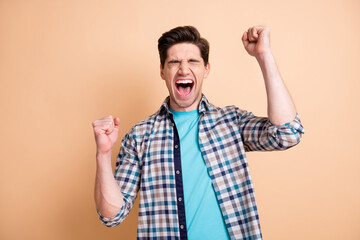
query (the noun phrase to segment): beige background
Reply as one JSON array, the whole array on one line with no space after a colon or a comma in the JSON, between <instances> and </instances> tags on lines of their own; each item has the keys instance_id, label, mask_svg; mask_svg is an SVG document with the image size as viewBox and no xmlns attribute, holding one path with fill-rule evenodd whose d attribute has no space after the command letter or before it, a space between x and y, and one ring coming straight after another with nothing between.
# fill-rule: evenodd
<instances>
[{"instance_id":1,"label":"beige background","mask_svg":"<svg viewBox=\"0 0 360 240\"><path fill-rule=\"evenodd\" d=\"M258 24L270 26L272 48L283 77L294 99L306 131L301 144L285 152L261 153L249 153L248 158L255 187L264 239L360 239L360 176L359 84L360 76L360 4L359 0L249 1L117 1L73 0L63 1L31 0L0 0L0 184L0 239L134 239L136 235L137 206L120 226L108 230L98 221L93 198L93 189L95 169L95 147L91 124L93 120L111 114L121 118L121 137L137 122L156 111L168 92L159 75L157 40L162 33L178 25L194 24L210 42L211 74L204 84L204 92L210 101L219 106L233 104L259 115L266 115L266 97L260 70L255 60L248 56L241 43L241 35L248 27ZM119 148L119 141L113 152L114 158Z\"/></svg>"}]
</instances>

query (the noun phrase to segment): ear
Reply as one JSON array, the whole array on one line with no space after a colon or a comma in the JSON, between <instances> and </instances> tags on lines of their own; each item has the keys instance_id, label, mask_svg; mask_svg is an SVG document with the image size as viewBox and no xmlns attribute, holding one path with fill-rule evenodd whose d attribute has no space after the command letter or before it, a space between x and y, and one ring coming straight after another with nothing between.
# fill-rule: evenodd
<instances>
[{"instance_id":1,"label":"ear","mask_svg":"<svg viewBox=\"0 0 360 240\"><path fill-rule=\"evenodd\" d=\"M210 63L208 62L205 67L204 79L205 78L207 78L208 74L209 76L210 70Z\"/></svg>"},{"instance_id":2,"label":"ear","mask_svg":"<svg viewBox=\"0 0 360 240\"><path fill-rule=\"evenodd\" d=\"M165 80L164 75L164 70L161 64L160 65L160 75L163 80Z\"/></svg>"}]
</instances>

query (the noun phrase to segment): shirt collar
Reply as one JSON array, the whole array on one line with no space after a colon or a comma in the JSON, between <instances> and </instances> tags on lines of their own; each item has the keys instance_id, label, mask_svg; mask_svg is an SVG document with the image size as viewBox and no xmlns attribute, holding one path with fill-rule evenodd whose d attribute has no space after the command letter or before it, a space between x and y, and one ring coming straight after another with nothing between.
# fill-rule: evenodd
<instances>
[{"instance_id":1,"label":"shirt collar","mask_svg":"<svg viewBox=\"0 0 360 240\"><path fill-rule=\"evenodd\" d=\"M198 107L198 110L200 114L211 111L216 110L216 107L208 101L204 94L202 94L202 97ZM170 111L169 100L170 102L170 96L168 96L164 101L161 106L159 112L160 113L164 112L168 114L172 114Z\"/></svg>"}]
</instances>

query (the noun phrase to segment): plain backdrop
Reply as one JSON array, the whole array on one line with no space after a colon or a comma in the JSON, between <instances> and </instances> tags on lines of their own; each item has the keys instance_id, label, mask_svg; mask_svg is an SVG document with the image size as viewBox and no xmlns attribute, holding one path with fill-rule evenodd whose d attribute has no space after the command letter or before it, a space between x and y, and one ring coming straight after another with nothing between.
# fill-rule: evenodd
<instances>
[{"instance_id":1,"label":"plain backdrop","mask_svg":"<svg viewBox=\"0 0 360 240\"><path fill-rule=\"evenodd\" d=\"M241 40L242 33L254 24L270 26L272 50L283 78L294 100L306 132L300 144L288 151L265 153L254 152L247 155L254 183L263 235L265 240L298 239L360 239L360 162L359 98L360 82L360 2L356 0L313 0L293 1L289 0L223 1L166 1L30 0L0 0L0 237L5 240L20 239L136 239L138 201L126 220L119 226L109 229L101 224L96 214L93 194L95 171L95 144L91 124L93 120L109 115L119 116L121 120L120 139L136 123L158 110L167 93L164 81L160 79L157 41L162 33L176 26L194 25L210 43L211 74L204 82L204 92L209 100L219 106L234 105L260 116L266 116L266 96L260 69L255 59L249 56L244 49ZM113 165L120 145L118 141L113 150Z\"/></svg>"}]
</instances>

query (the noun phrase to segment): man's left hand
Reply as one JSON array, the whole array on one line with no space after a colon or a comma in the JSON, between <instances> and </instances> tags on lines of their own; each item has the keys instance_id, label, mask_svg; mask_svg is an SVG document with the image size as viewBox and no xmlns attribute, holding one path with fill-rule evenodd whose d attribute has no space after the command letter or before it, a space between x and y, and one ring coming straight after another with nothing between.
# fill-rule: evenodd
<instances>
[{"instance_id":1,"label":"man's left hand","mask_svg":"<svg viewBox=\"0 0 360 240\"><path fill-rule=\"evenodd\" d=\"M244 32L242 39L244 46L246 50L251 56L258 57L264 54L271 53L270 46L270 31L268 27L262 26L255 26L250 28L249 27L248 31Z\"/></svg>"}]
</instances>

